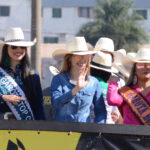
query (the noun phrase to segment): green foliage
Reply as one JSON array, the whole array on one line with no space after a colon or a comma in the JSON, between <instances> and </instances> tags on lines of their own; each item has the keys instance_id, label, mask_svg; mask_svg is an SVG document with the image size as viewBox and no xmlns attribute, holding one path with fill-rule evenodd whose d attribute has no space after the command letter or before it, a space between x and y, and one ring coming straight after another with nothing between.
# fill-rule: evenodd
<instances>
[{"instance_id":1,"label":"green foliage","mask_svg":"<svg viewBox=\"0 0 150 150\"><path fill-rule=\"evenodd\" d=\"M143 28L142 30L143 17L138 14L134 11L133 12L132 7L133 1L129 0L97 0L98 4L94 9L95 19L93 22L90 22L84 25L83 26L80 30L78 34L79 35L85 36L86 40L92 44L95 45L96 41L101 37L108 37L113 39L116 47L116 49L124 48L129 51L135 51L137 50L139 45L143 43L148 41L148 37L144 30Z\"/></svg>"}]
</instances>

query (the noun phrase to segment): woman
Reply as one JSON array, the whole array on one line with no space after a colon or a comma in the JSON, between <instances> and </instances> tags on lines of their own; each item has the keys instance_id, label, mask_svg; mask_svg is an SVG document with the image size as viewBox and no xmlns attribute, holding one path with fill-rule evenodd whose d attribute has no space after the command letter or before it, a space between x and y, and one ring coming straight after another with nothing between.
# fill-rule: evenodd
<instances>
[{"instance_id":1,"label":"woman","mask_svg":"<svg viewBox=\"0 0 150 150\"><path fill-rule=\"evenodd\" d=\"M34 45L34 42L29 42L24 40L24 37L23 32L21 28L11 28L7 30L5 38L5 42L1 42L3 43L2 54L0 65L0 81L1 79L0 86L0 110L1 118L4 119L9 119L9 117L10 116L6 116L6 114L11 114L10 112L14 113L10 117L10 119L12 117L18 120L44 120L45 116L43 108L43 98L41 88L40 80L39 76L36 71L30 69L29 59L28 58L27 51L27 47Z\"/></svg>"},{"instance_id":2,"label":"woman","mask_svg":"<svg viewBox=\"0 0 150 150\"><path fill-rule=\"evenodd\" d=\"M98 51L95 55L92 61L91 62L90 67L91 65L91 75L92 75L98 79L99 83L100 84L102 88L104 101L106 106L107 114L107 118L106 123L109 124L113 124L118 122L121 117L117 107L116 106L112 106L108 105L106 97L107 93L108 85L107 81L108 81L111 75L111 73L115 73L118 71L111 67L112 65L112 56L108 53L104 53L100 51Z\"/></svg>"},{"instance_id":3,"label":"woman","mask_svg":"<svg viewBox=\"0 0 150 150\"><path fill-rule=\"evenodd\" d=\"M150 73L150 49L140 49L137 53L135 57L125 57L123 60L123 64L125 64L128 66L133 65L132 69L127 85L117 91L117 79L114 78L113 80L109 82L109 84L107 96L108 104L112 105L116 105L120 107L122 111L124 123L125 124L141 125L141 124L145 125L149 125L150 123Z\"/></svg>"},{"instance_id":4,"label":"woman","mask_svg":"<svg viewBox=\"0 0 150 150\"><path fill-rule=\"evenodd\" d=\"M106 119L106 111L104 101L102 95L102 90L97 80L93 77L88 75L89 67L89 62L91 58L91 54L96 53L93 51L89 51L86 44L84 37L75 37L67 41L66 48L66 54L63 60L63 63L62 68L60 74L57 75L53 77L51 85L51 95L52 105L55 110L55 120L59 121L74 122L90 122L90 107L94 104L95 119L94 121L98 123L105 123Z\"/></svg>"}]
</instances>

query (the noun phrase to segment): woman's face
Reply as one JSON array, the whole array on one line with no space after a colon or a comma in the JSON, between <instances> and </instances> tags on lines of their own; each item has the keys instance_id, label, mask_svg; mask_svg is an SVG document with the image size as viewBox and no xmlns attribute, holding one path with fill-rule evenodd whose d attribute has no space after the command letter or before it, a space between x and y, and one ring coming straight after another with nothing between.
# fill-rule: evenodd
<instances>
[{"instance_id":1,"label":"woman's face","mask_svg":"<svg viewBox=\"0 0 150 150\"><path fill-rule=\"evenodd\" d=\"M11 60L12 61L16 61L17 62L22 60L26 53L26 49L28 48L24 47L12 46L9 45L8 48L8 54Z\"/></svg>"},{"instance_id":2,"label":"woman's face","mask_svg":"<svg viewBox=\"0 0 150 150\"><path fill-rule=\"evenodd\" d=\"M136 63L136 74L138 78L139 79L145 81L149 79L150 79L150 63Z\"/></svg>"},{"instance_id":3,"label":"woman's face","mask_svg":"<svg viewBox=\"0 0 150 150\"><path fill-rule=\"evenodd\" d=\"M76 69L78 71L86 68L88 63L91 56L92 55L72 55L71 60L71 67L72 69Z\"/></svg>"}]
</instances>

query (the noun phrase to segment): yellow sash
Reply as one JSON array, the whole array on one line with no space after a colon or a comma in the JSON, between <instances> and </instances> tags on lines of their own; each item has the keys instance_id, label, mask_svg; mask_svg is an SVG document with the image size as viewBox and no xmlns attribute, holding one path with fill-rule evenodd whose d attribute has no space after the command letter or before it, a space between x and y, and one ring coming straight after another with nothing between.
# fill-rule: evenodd
<instances>
[{"instance_id":1,"label":"yellow sash","mask_svg":"<svg viewBox=\"0 0 150 150\"><path fill-rule=\"evenodd\" d=\"M127 86L122 87L120 90L119 88L119 92L130 107L133 112L137 118L142 124L146 125L150 125L150 105L147 100L136 91L133 89Z\"/></svg>"}]
</instances>

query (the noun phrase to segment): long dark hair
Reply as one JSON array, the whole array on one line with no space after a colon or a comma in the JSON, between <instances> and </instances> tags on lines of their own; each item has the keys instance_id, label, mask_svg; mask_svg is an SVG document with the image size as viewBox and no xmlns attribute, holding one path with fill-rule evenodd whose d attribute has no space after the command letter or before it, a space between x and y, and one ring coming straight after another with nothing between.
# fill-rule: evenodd
<instances>
[{"instance_id":1,"label":"long dark hair","mask_svg":"<svg viewBox=\"0 0 150 150\"><path fill-rule=\"evenodd\" d=\"M32 101L36 100L36 93L35 86L33 84L32 78L30 74L30 65L29 58L27 52L27 47L26 49L25 56L23 58L20 62L21 68L21 78L24 84L25 89L25 93L28 100L31 105L31 101L34 102ZM0 68L1 66L4 70L5 69L11 65L10 58L8 54L8 45L5 44L2 49L2 55L0 63Z\"/></svg>"},{"instance_id":2,"label":"long dark hair","mask_svg":"<svg viewBox=\"0 0 150 150\"><path fill-rule=\"evenodd\" d=\"M23 56L23 58L20 63L21 67L21 78L24 79L29 75L29 71L30 65L29 58L26 51L24 58ZM4 45L2 49L2 55L1 59L0 66L4 69L10 66L11 65L10 58L8 54L8 45ZM27 49L25 50L27 51Z\"/></svg>"},{"instance_id":3,"label":"long dark hair","mask_svg":"<svg viewBox=\"0 0 150 150\"><path fill-rule=\"evenodd\" d=\"M136 74L136 64L134 64L132 68L132 70L126 84L126 86L130 86L134 85L134 78Z\"/></svg>"}]
</instances>

